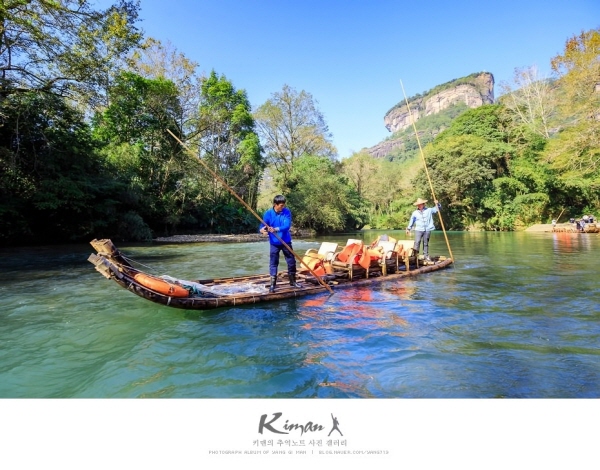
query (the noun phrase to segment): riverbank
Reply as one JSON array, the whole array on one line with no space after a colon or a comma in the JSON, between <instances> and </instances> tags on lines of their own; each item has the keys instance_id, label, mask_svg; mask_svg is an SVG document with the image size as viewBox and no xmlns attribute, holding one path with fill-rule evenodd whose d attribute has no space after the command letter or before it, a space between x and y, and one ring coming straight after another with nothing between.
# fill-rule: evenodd
<instances>
[{"instance_id":1,"label":"riverbank","mask_svg":"<svg viewBox=\"0 0 600 470\"><path fill-rule=\"evenodd\" d=\"M188 235L177 235L166 237L158 237L152 240L155 242L164 243L191 243L214 242L229 242L233 243L244 242L253 242L268 241L268 237L257 232L258 233L242 234L210 234ZM313 230L292 230L292 235L295 239L299 237L308 238L316 236L316 234Z\"/></svg>"},{"instance_id":2,"label":"riverbank","mask_svg":"<svg viewBox=\"0 0 600 470\"><path fill-rule=\"evenodd\" d=\"M552 224L536 224L526 229L525 231L534 232L552 232L553 228ZM564 224L559 224L562 225Z\"/></svg>"},{"instance_id":3,"label":"riverbank","mask_svg":"<svg viewBox=\"0 0 600 470\"><path fill-rule=\"evenodd\" d=\"M152 240L158 243L199 243L208 242L219 243L223 242L226 243L255 242L268 241L268 238L258 233L252 233L250 234L212 234L190 235L177 235L166 237L158 237ZM524 231L535 232L553 232L552 224L535 224ZM315 237L314 233L310 231L300 231L293 232L293 237ZM558 224L557 229L562 229L554 231L567 231L564 229L572 224Z\"/></svg>"},{"instance_id":4,"label":"riverbank","mask_svg":"<svg viewBox=\"0 0 600 470\"><path fill-rule=\"evenodd\" d=\"M213 242L250 242L267 241L269 238L258 233L253 234L215 234L193 235L178 235L167 237L159 237L153 240L154 242L165 243L190 243Z\"/></svg>"}]
</instances>

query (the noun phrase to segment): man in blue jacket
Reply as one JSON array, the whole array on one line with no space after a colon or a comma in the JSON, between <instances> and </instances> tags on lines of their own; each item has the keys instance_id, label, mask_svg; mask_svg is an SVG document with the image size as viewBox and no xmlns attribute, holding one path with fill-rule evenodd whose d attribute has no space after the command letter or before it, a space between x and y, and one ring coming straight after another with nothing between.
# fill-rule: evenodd
<instances>
[{"instance_id":1,"label":"man in blue jacket","mask_svg":"<svg viewBox=\"0 0 600 470\"><path fill-rule=\"evenodd\" d=\"M283 245L282 241L292 249L291 235L290 230L292 222L292 216L291 212L286 206L286 198L282 195L276 195L273 200L273 207L265 212L263 219L264 223L259 228L260 233L269 235L270 247L270 285L269 292L274 292L276 284L280 253L282 251L288 267L288 273L290 286L298 288L302 287L296 283L296 262L294 254Z\"/></svg>"},{"instance_id":2,"label":"man in blue jacket","mask_svg":"<svg viewBox=\"0 0 600 470\"><path fill-rule=\"evenodd\" d=\"M431 232L436 229L433 220L433 214L438 212L441 205L436 199L435 206L431 208L427 208L425 205L427 201L418 197L417 201L412 204L418 207L412 214L406 231L408 234L414 225L415 233L414 251L418 253L421 241L423 242L423 252L424 260L430 261L428 253L428 245Z\"/></svg>"}]
</instances>

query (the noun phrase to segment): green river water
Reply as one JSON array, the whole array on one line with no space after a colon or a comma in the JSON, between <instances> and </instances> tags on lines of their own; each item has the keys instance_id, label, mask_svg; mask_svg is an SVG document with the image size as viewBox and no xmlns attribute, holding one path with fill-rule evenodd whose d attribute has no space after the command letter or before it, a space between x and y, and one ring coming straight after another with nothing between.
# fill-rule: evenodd
<instances>
[{"instance_id":1,"label":"green river water","mask_svg":"<svg viewBox=\"0 0 600 470\"><path fill-rule=\"evenodd\" d=\"M86 259L93 250L88 246L70 246L2 249L0 265L0 398L133 398L138 397L207 398L600 398L600 322L598 268L599 234L533 233L448 233L448 238L456 262L453 268L405 280L292 300L204 312L180 310L153 304L130 293L102 277ZM117 245L124 253L159 273L191 279L267 272L269 247L265 242L239 243L154 244L141 246ZM344 242L355 235L294 240L294 248L299 254L323 241ZM442 231L433 235L430 253L449 254ZM365 232L359 235L369 242L382 232ZM387 232L402 239L403 233Z\"/></svg>"}]
</instances>

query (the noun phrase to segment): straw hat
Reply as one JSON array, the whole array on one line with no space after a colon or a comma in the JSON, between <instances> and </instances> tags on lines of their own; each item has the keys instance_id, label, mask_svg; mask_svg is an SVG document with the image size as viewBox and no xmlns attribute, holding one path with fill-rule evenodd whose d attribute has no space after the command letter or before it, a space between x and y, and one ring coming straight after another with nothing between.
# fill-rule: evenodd
<instances>
[{"instance_id":1,"label":"straw hat","mask_svg":"<svg viewBox=\"0 0 600 470\"><path fill-rule=\"evenodd\" d=\"M418 205L427 203L427 200L421 199L423 198L418 198L416 202L413 203L413 205L418 206Z\"/></svg>"}]
</instances>

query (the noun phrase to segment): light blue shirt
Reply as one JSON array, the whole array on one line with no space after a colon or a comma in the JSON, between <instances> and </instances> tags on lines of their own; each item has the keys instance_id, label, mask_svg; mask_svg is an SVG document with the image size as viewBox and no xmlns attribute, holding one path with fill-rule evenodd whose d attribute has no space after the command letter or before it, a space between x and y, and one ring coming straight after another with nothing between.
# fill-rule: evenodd
<instances>
[{"instance_id":1,"label":"light blue shirt","mask_svg":"<svg viewBox=\"0 0 600 470\"><path fill-rule=\"evenodd\" d=\"M441 208L441 204L439 202L437 205L431 208L424 207L423 210L416 209L412 214L407 229L410 230L414 225L415 231L431 231L435 230L435 226L433 220L433 214L438 212L438 209Z\"/></svg>"}]
</instances>

